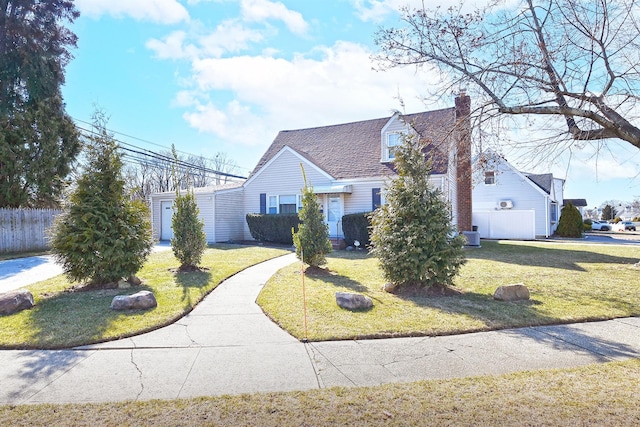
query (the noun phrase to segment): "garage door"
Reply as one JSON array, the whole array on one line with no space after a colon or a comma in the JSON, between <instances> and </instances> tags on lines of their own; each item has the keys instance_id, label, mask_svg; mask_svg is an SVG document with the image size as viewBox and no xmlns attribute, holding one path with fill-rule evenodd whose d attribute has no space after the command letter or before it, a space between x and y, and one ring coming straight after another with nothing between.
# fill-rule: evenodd
<instances>
[{"instance_id":1,"label":"garage door","mask_svg":"<svg viewBox=\"0 0 640 427\"><path fill-rule=\"evenodd\" d=\"M485 211L473 212L473 224L477 226L481 238L498 239L535 239L535 210L495 210L493 211Z\"/></svg>"}]
</instances>

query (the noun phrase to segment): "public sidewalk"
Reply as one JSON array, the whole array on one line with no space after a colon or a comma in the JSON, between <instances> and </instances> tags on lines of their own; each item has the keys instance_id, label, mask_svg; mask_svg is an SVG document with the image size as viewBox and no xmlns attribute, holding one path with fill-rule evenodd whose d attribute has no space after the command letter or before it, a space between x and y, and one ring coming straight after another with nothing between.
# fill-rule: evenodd
<instances>
[{"instance_id":1,"label":"public sidewalk","mask_svg":"<svg viewBox=\"0 0 640 427\"><path fill-rule=\"evenodd\" d=\"M279 269L295 261L295 256L291 254L252 267L225 281L188 315L173 325L128 339L67 350L49 351L0 351L0 404L92 402L183 398L214 395L315 389L336 386L362 386L440 378L448 378L505 373L524 370L561 368L640 357L640 317L608 321L557 326L536 327L452 336L302 343L290 336L267 318L254 302L264 283Z\"/></svg>"}]
</instances>

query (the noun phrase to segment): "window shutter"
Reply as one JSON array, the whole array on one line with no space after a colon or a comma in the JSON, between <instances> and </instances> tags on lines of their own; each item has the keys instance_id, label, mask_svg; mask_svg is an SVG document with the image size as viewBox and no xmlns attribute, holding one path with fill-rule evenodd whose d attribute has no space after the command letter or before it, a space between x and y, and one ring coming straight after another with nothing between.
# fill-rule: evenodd
<instances>
[{"instance_id":1,"label":"window shutter","mask_svg":"<svg viewBox=\"0 0 640 427\"><path fill-rule=\"evenodd\" d=\"M260 193L260 212L261 214L265 214L267 213L266 206L266 193Z\"/></svg>"},{"instance_id":2,"label":"window shutter","mask_svg":"<svg viewBox=\"0 0 640 427\"><path fill-rule=\"evenodd\" d=\"M381 199L380 188L373 188L372 191L372 211L379 207L381 204Z\"/></svg>"}]
</instances>

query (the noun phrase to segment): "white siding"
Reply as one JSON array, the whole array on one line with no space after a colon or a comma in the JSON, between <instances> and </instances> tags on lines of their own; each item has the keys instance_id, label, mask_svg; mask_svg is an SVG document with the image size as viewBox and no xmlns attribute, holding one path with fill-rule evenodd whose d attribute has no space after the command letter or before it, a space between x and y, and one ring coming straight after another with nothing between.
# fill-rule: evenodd
<instances>
[{"instance_id":1,"label":"white siding","mask_svg":"<svg viewBox=\"0 0 640 427\"><path fill-rule=\"evenodd\" d=\"M535 235L547 237L550 233L548 198L542 190L529 180L504 162L500 162L495 164L495 185L486 185L483 180L476 185L473 190L473 209L474 215L479 212L496 210L500 200L511 200L513 204L512 210L535 210ZM482 237L483 233L478 224L473 224L478 226Z\"/></svg>"},{"instance_id":2,"label":"white siding","mask_svg":"<svg viewBox=\"0 0 640 427\"><path fill-rule=\"evenodd\" d=\"M214 195L211 193L195 193L195 197L199 210L199 214L198 218L204 222L204 232L208 243L215 243L214 211Z\"/></svg>"},{"instance_id":3,"label":"white siding","mask_svg":"<svg viewBox=\"0 0 640 427\"><path fill-rule=\"evenodd\" d=\"M285 149L264 166L253 179L245 184L243 193L244 209L243 218L244 240L252 240L249 229L244 218L248 213L260 213L260 194L275 195L300 194L304 184L300 164L303 163L308 185L314 186L328 186L333 182L327 175L317 170L315 166L308 161L298 156L289 150Z\"/></svg>"},{"instance_id":4,"label":"white siding","mask_svg":"<svg viewBox=\"0 0 640 427\"><path fill-rule=\"evenodd\" d=\"M359 182L351 184L352 186L352 194L344 194L344 215L365 212L371 212L373 205L372 190L375 188L379 188L383 190L385 185L383 180L375 181Z\"/></svg>"},{"instance_id":5,"label":"white siding","mask_svg":"<svg viewBox=\"0 0 640 427\"><path fill-rule=\"evenodd\" d=\"M241 188L225 192L217 193L215 197L215 242L225 242L244 239L243 229L245 221L245 217L243 213L243 193Z\"/></svg>"}]
</instances>

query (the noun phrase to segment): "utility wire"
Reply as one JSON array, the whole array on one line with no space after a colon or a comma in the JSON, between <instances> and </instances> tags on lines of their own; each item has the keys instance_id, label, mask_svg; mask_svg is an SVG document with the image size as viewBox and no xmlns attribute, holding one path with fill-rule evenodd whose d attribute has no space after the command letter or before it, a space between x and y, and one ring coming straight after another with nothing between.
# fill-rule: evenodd
<instances>
[{"instance_id":1,"label":"utility wire","mask_svg":"<svg viewBox=\"0 0 640 427\"><path fill-rule=\"evenodd\" d=\"M135 160L140 165L147 163L144 158L149 158L159 160L165 162L176 164L182 168L196 170L211 174L218 176L223 176L231 178L246 179L246 177L212 169L205 166L195 164L179 159L175 159L166 155L136 146L114 138L115 141L120 144L120 149L138 155L138 156L133 156L127 153L123 153L128 157ZM77 128L91 135L101 135L93 130L77 126ZM126 145L135 148L128 148L122 145Z\"/></svg>"},{"instance_id":2,"label":"utility wire","mask_svg":"<svg viewBox=\"0 0 640 427\"><path fill-rule=\"evenodd\" d=\"M147 140L120 132L112 129L105 128L105 130L111 133L121 135L125 137L129 138L165 149L168 151L171 149L169 147ZM82 120L75 118L73 118L74 121L85 124L91 126L95 125L93 123ZM190 156L195 157L201 157L190 153L176 149L177 152ZM247 168L241 167L235 164L229 163L222 163L225 165L236 167L243 169L250 170ZM116 139L120 143L124 144L129 145L135 148L143 149L132 144ZM92 130L87 129L80 126L76 126L79 128L91 133L96 134L96 132Z\"/></svg>"}]
</instances>

